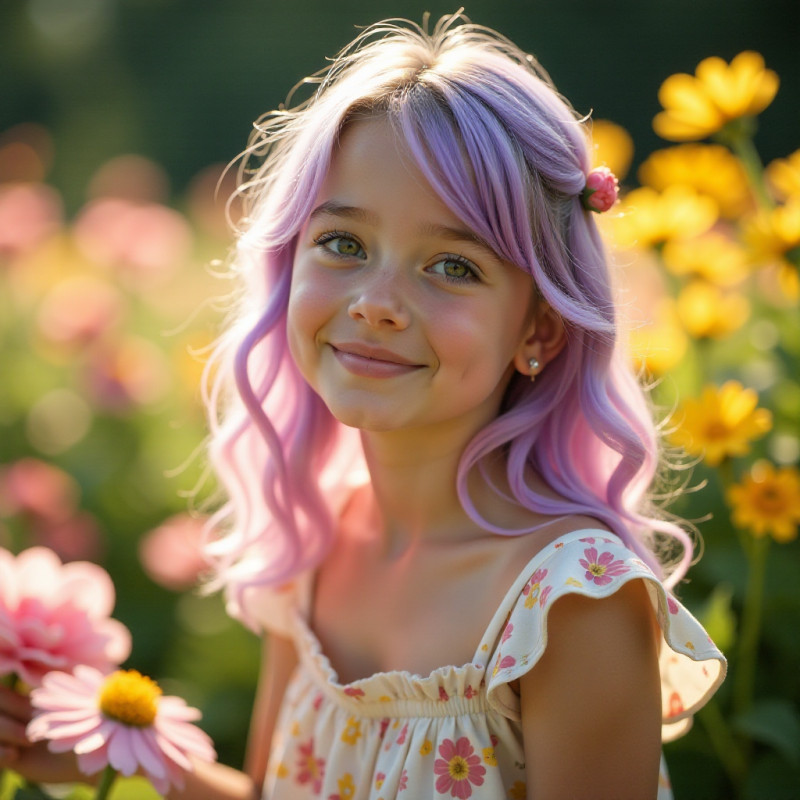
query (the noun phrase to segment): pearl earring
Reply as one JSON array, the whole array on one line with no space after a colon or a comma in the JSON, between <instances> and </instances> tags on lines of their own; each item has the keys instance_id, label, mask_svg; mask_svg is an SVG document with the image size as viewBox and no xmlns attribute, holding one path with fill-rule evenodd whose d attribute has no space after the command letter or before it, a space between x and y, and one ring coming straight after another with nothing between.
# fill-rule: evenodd
<instances>
[{"instance_id":1,"label":"pearl earring","mask_svg":"<svg viewBox=\"0 0 800 800\"><path fill-rule=\"evenodd\" d=\"M536 370L538 370L540 366L540 362L535 357L530 359L529 358L530 378L531 382L534 382L536 379Z\"/></svg>"}]
</instances>

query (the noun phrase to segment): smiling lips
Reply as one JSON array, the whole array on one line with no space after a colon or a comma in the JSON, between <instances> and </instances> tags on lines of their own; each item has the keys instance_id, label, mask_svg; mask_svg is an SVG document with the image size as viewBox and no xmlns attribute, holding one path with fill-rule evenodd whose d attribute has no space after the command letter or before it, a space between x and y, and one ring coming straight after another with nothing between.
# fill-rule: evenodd
<instances>
[{"instance_id":1,"label":"smiling lips","mask_svg":"<svg viewBox=\"0 0 800 800\"><path fill-rule=\"evenodd\" d=\"M423 366L389 350L356 342L345 342L330 346L340 364L351 373L360 377L385 378L401 376L415 371Z\"/></svg>"}]
</instances>

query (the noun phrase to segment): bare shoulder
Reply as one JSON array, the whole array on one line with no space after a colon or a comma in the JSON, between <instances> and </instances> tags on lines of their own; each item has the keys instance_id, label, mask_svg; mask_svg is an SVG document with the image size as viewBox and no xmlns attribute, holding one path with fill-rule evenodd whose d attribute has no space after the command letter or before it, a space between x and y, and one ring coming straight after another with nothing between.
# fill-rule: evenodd
<instances>
[{"instance_id":1,"label":"bare shoulder","mask_svg":"<svg viewBox=\"0 0 800 800\"><path fill-rule=\"evenodd\" d=\"M540 662L519 681L522 721L530 792L538 798L574 796L636 798L655 797L660 756L661 705L657 639L652 608L643 581L633 579L607 598L598 599L569 594L554 603L549 613L547 647ZM600 785L607 794L597 794Z\"/></svg>"},{"instance_id":2,"label":"bare shoulder","mask_svg":"<svg viewBox=\"0 0 800 800\"><path fill-rule=\"evenodd\" d=\"M543 550L560 538L570 533L582 531L593 532L601 531L610 532L608 526L593 517L574 515L565 517L554 518L529 533L503 540L502 545L505 549L506 555L506 573L504 577L508 586L518 576L520 571Z\"/></svg>"}]
</instances>

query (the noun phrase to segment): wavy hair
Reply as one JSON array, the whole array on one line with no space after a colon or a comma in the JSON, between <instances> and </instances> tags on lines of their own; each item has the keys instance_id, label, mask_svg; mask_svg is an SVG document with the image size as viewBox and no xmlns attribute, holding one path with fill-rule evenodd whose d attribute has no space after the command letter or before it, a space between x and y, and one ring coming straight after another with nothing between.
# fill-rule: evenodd
<instances>
[{"instance_id":1,"label":"wavy hair","mask_svg":"<svg viewBox=\"0 0 800 800\"><path fill-rule=\"evenodd\" d=\"M247 214L233 261L233 271L242 288L233 323L222 338L211 363L217 374L207 401L212 411L211 459L229 497L212 522L225 533L207 545L232 612L248 621L247 594L254 586L279 585L320 564L332 544L337 513L352 487L365 479L358 434L339 423L301 377L288 352L286 324L292 265L298 234L309 215L346 124L355 118L378 114L389 120L444 203L503 258L532 275L532 286L560 316L567 331L567 344L534 384L517 373L511 380L499 415L470 441L461 459L456 487L464 508L474 521L495 534L516 535L523 531L498 528L481 517L467 491L467 474L501 452L514 502L546 515L584 514L600 519L672 585L686 571L692 555L692 538L653 506L650 495L660 460L658 439L645 393L632 372L618 330L608 260L591 214L582 208L580 197L590 165L587 126L559 94L535 60L498 34L456 16L444 17L432 31L400 19L383 22L368 28L321 73L307 80L317 86L309 100L264 116L257 123L240 172ZM532 467L561 499L538 494L524 478Z\"/></svg>"}]
</instances>

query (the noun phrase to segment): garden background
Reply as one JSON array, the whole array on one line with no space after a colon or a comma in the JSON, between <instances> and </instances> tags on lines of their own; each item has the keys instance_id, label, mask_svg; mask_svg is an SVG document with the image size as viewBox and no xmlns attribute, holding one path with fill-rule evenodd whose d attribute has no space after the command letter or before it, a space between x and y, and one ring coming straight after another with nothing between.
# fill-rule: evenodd
<instances>
[{"instance_id":1,"label":"garden background","mask_svg":"<svg viewBox=\"0 0 800 800\"><path fill-rule=\"evenodd\" d=\"M128 663L203 710L203 726L214 738L222 761L240 765L258 661L258 642L226 617L219 598L201 598L192 589L203 503L213 490L202 453L205 431L199 384L204 352L220 318L212 299L227 290L215 274L231 243L221 208L230 184L213 193L223 167L243 149L253 120L285 99L288 89L352 38L354 28L391 15L420 20L457 10L440 2L322 0L3 0L0 17L0 545L17 552L34 543L52 547L64 560L93 559L110 571L117 588L116 616L133 631L133 653ZM654 206L657 231L608 226L620 246L639 362L658 380L654 400L679 420L716 413L727 434L717 455L698 453L689 486L708 485L700 492L682 491L673 511L697 522L706 550L678 594L706 624L731 660L731 678L688 736L666 747L677 798L800 797L800 636L800 560L797 462L800 458L800 322L796 274L800 241L800 164L785 161L770 170L761 190L760 167L740 142L753 140L763 165L787 158L799 148L800 64L797 53L800 6L795 0L609 0L473 1L465 10L474 21L497 29L537 56L578 111L623 127L598 128L599 153L622 177L623 198L644 183L660 193L685 181L649 156L674 145L653 132L660 85L673 73L692 73L703 58L757 50L781 80L777 95L758 116L757 131L727 140L751 171L699 194L716 196L714 213L701 204L690 215L694 223L666 222ZM713 252L712 266L688 265L681 243L697 254L710 229L740 249ZM764 510L752 493L767 480L780 508ZM731 513L749 492L751 502L732 525ZM702 392L707 385L728 386L719 396ZM718 162L718 180L731 164ZM625 210L651 201L643 195Z\"/></svg>"}]
</instances>

